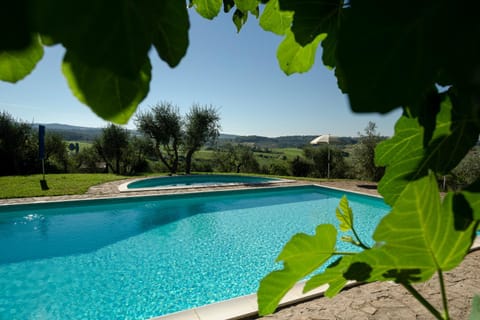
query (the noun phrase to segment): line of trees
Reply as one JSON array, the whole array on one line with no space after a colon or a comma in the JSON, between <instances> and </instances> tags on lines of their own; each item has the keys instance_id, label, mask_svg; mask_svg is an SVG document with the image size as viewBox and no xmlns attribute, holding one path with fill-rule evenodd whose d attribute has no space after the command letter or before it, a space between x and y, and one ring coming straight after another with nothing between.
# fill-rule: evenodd
<instances>
[{"instance_id":1,"label":"line of trees","mask_svg":"<svg viewBox=\"0 0 480 320\"><path fill-rule=\"evenodd\" d=\"M138 114L135 120L140 135L133 135L129 130L113 124L108 125L94 141L92 147L85 147L75 156L68 152L66 143L59 134L47 131L45 142L45 159L48 172L111 172L117 174L129 175L149 171L166 171L172 174L178 173L181 166L188 175L193 170L244 173L254 173L325 178L327 176L328 146L305 146L302 157L297 157L291 161L284 159L270 161L262 166L257 159L255 146L228 143L214 147L213 159L193 164L194 154L207 144L214 145L220 131L220 115L214 107L194 104L188 113L182 117L179 107L167 102L162 102L152 107L150 111ZM41 168L38 156L38 133L28 124L16 121L4 111L0 116L0 155L2 162L0 175L30 174L39 172ZM347 158L344 150L330 146L331 162L331 178L355 178L378 181L383 174L383 168L376 167L374 163L374 148L383 138L376 131L376 123L370 122L354 147L351 156Z\"/></svg>"},{"instance_id":2,"label":"line of trees","mask_svg":"<svg viewBox=\"0 0 480 320\"><path fill-rule=\"evenodd\" d=\"M190 174L192 165L192 159L195 152L196 152L208 142L212 142L216 140L220 133L220 117L217 109L211 106L202 106L195 103L183 119L181 116L178 107L170 103L160 103L153 107L151 111L145 112L138 115L136 119L136 123L139 131L146 137L150 138L153 143L155 154L159 160L166 166L171 174L177 173L180 159L180 152L184 152L185 168L185 173Z\"/></svg>"},{"instance_id":3,"label":"line of trees","mask_svg":"<svg viewBox=\"0 0 480 320\"><path fill-rule=\"evenodd\" d=\"M260 157L269 150L258 149L255 145L226 143L216 144L220 129L220 117L218 111L211 106L193 105L188 113L181 117L179 106L164 102L156 105L149 111L139 114L135 120L140 135L119 126L111 124L101 130L100 134L89 147L82 147L79 153L68 151L67 144L58 133L47 131L45 138L45 162L47 172L111 172L116 174L131 175L143 172L167 172L174 174L183 171L188 174L193 171L204 172L214 172L251 173L303 177L327 178L328 151L330 153L330 177L378 181L384 175L384 168L376 166L374 162L374 148L385 138L378 133L376 124L370 121L355 143L346 151L344 144L304 146L302 155L289 160L284 154L266 161ZM0 175L32 174L42 172L38 152L38 132L29 124L17 121L5 111L0 116ZM480 175L479 151L474 148L465 158L446 178L447 188L455 189L467 184ZM195 153L206 146L212 151L212 158L193 161Z\"/></svg>"},{"instance_id":4,"label":"line of trees","mask_svg":"<svg viewBox=\"0 0 480 320\"><path fill-rule=\"evenodd\" d=\"M36 131L28 124L16 120L9 114L5 112L0 112L0 175L13 175L37 173L41 171L41 166L39 158L39 144L38 131ZM47 169L52 172L66 171L68 166L68 156L67 145L62 136L56 133L47 132L45 136L45 161Z\"/></svg>"},{"instance_id":5,"label":"line of trees","mask_svg":"<svg viewBox=\"0 0 480 320\"><path fill-rule=\"evenodd\" d=\"M91 147L82 148L79 154L69 155L67 144L58 133L47 132L45 138L45 164L48 172L111 172L116 174L131 175L149 170L148 160L159 160L171 174L177 173L181 161L187 174L191 173L194 154L207 143L212 143L218 138L220 130L220 116L218 110L211 106L194 104L186 115L182 117L178 107L170 103L164 102L156 105L150 111L139 114L135 121L142 136L134 135L126 129L114 124L109 124L94 141ZM7 112L1 112L0 117L0 175L7 175L30 174L40 172L38 132L33 129L31 125L14 119Z\"/></svg>"}]
</instances>

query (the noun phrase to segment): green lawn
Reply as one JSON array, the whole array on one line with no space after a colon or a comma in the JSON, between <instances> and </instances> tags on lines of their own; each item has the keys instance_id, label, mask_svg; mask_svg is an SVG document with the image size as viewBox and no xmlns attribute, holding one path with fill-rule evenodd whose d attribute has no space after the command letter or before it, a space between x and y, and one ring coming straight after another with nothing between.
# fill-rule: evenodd
<instances>
[{"instance_id":1,"label":"green lawn","mask_svg":"<svg viewBox=\"0 0 480 320\"><path fill-rule=\"evenodd\" d=\"M48 174L45 179L49 189L47 190L42 190L40 182L43 178L42 175L16 176L12 176L0 177L0 199L10 198L63 195L82 194L86 192L90 186L99 184L111 181L123 179L128 177L111 174Z\"/></svg>"},{"instance_id":2,"label":"green lawn","mask_svg":"<svg viewBox=\"0 0 480 320\"><path fill-rule=\"evenodd\" d=\"M292 160L298 156L303 156L303 150L300 148L273 148L272 151L278 153L282 154L286 156L288 160Z\"/></svg>"}]
</instances>

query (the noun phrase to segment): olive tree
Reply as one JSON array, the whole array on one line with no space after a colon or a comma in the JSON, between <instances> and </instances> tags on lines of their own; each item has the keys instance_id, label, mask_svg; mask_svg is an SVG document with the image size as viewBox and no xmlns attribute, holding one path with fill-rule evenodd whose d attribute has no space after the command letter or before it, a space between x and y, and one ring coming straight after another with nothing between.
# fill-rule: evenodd
<instances>
[{"instance_id":1,"label":"olive tree","mask_svg":"<svg viewBox=\"0 0 480 320\"><path fill-rule=\"evenodd\" d=\"M64 172L68 172L68 163L69 161L67 147L67 143L63 139L61 135L57 133L47 131L45 137L45 160L55 167L59 166Z\"/></svg>"},{"instance_id":2,"label":"olive tree","mask_svg":"<svg viewBox=\"0 0 480 320\"><path fill-rule=\"evenodd\" d=\"M248 146L239 144L235 145L230 143L228 143L218 148L215 152L215 157L217 161L217 167L219 171L232 172L238 173L242 172L249 173L255 173L260 171L260 166L254 155L252 148Z\"/></svg>"},{"instance_id":3,"label":"olive tree","mask_svg":"<svg viewBox=\"0 0 480 320\"><path fill-rule=\"evenodd\" d=\"M114 174L122 174L122 163L124 163L128 154L127 150L129 143L129 134L127 130L117 125L110 124L102 130L102 134L94 142L94 146L96 151L105 162L107 166Z\"/></svg>"},{"instance_id":4,"label":"olive tree","mask_svg":"<svg viewBox=\"0 0 480 320\"><path fill-rule=\"evenodd\" d=\"M214 141L219 136L220 124L219 125L220 117L218 112L213 106L201 106L195 103L185 117L185 129L183 142L185 151L185 172L190 175L193 154L206 144L208 142Z\"/></svg>"},{"instance_id":5,"label":"olive tree","mask_svg":"<svg viewBox=\"0 0 480 320\"><path fill-rule=\"evenodd\" d=\"M375 163L375 149L378 144L385 139L376 131L377 127L376 123L370 121L364 130L365 134L359 133L359 141L354 147L352 156L354 164L354 170L357 177L363 180L368 180L379 181L383 176L385 168L381 166L377 166Z\"/></svg>"},{"instance_id":6,"label":"olive tree","mask_svg":"<svg viewBox=\"0 0 480 320\"><path fill-rule=\"evenodd\" d=\"M135 121L138 129L143 135L151 139L153 142L155 153L157 157L167 168L171 174L177 173L179 162L179 149L182 143L182 119L178 107L168 102L163 102L154 106L151 111L141 113L137 116Z\"/></svg>"},{"instance_id":7,"label":"olive tree","mask_svg":"<svg viewBox=\"0 0 480 320\"><path fill-rule=\"evenodd\" d=\"M30 173L35 171L36 165L39 162L38 157L38 138L36 138L30 125L14 119L11 115L6 112L0 112L0 175L10 175Z\"/></svg>"}]
</instances>

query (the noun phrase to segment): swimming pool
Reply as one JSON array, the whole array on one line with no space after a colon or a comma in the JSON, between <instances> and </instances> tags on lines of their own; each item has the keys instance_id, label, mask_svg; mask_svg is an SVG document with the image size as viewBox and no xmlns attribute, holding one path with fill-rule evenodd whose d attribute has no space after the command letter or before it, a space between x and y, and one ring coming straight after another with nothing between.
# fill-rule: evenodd
<instances>
[{"instance_id":1,"label":"swimming pool","mask_svg":"<svg viewBox=\"0 0 480 320\"><path fill-rule=\"evenodd\" d=\"M257 290L259 280L279 265L273 263L284 244L297 232L313 233L316 225L322 223L336 223L335 210L343 192L312 186L275 188L168 196L141 197L9 206L0 206L0 307L0 319L144 319L252 293ZM380 219L390 209L381 199L348 194L350 203L354 210L357 227L367 239ZM339 250L347 249L347 244L339 243Z\"/></svg>"},{"instance_id":2,"label":"swimming pool","mask_svg":"<svg viewBox=\"0 0 480 320\"><path fill-rule=\"evenodd\" d=\"M118 188L122 191L157 188L172 188L195 187L204 187L220 185L256 184L264 184L273 183L281 181L288 181L282 179L253 176L231 175L203 174L198 175L165 176L152 178L147 178L125 183Z\"/></svg>"}]
</instances>

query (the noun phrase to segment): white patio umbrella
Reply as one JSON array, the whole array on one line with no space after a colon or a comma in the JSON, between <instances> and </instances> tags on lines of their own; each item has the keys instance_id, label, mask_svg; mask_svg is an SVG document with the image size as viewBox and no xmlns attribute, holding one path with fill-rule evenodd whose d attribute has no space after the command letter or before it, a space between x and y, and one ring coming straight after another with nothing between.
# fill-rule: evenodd
<instances>
[{"instance_id":1,"label":"white patio umbrella","mask_svg":"<svg viewBox=\"0 0 480 320\"><path fill-rule=\"evenodd\" d=\"M310 144L314 144L314 145L322 143L326 143L329 144L330 142L331 135L329 134L325 135L321 135L317 137L311 141L310 140Z\"/></svg>"},{"instance_id":2,"label":"white patio umbrella","mask_svg":"<svg viewBox=\"0 0 480 320\"><path fill-rule=\"evenodd\" d=\"M321 135L310 141L310 144L316 145L322 143L327 143L328 160L327 163L327 178L331 177L330 176L330 158L331 158L330 154L330 150L329 146L331 139L332 141L332 136L329 134L325 134L327 135Z\"/></svg>"}]
</instances>

